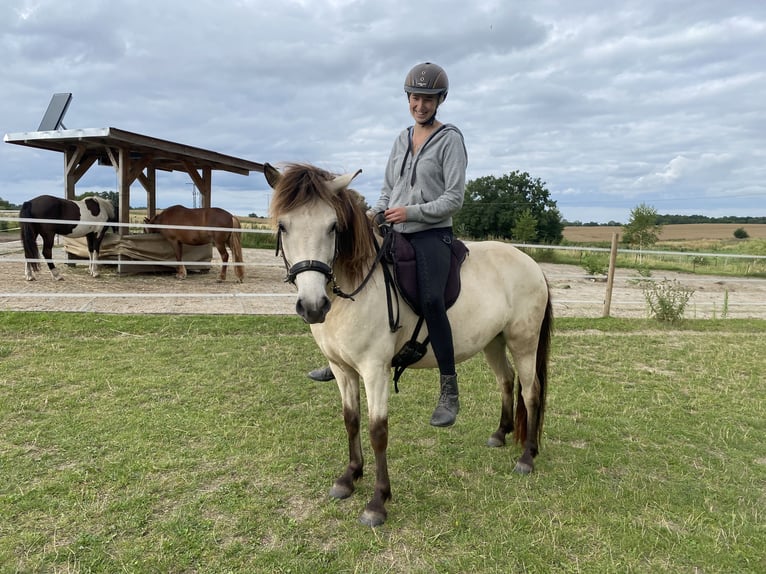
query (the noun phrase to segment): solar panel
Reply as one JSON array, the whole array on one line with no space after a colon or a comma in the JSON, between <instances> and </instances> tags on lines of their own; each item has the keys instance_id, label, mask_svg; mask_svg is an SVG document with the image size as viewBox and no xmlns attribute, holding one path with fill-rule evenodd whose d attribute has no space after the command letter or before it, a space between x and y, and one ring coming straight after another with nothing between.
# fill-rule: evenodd
<instances>
[{"instance_id":1,"label":"solar panel","mask_svg":"<svg viewBox=\"0 0 766 574\"><path fill-rule=\"evenodd\" d=\"M38 130L39 131L52 131L66 128L62 122L72 98L72 93L55 93L52 97Z\"/></svg>"}]
</instances>

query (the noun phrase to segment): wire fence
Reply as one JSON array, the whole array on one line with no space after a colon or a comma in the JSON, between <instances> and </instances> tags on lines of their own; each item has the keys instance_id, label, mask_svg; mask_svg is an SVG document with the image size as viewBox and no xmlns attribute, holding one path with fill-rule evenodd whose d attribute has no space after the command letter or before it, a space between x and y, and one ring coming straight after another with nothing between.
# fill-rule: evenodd
<instances>
[{"instance_id":1,"label":"wire fence","mask_svg":"<svg viewBox=\"0 0 766 574\"><path fill-rule=\"evenodd\" d=\"M74 291L50 285L41 288L49 278L40 277L36 285L8 280L2 282L7 288L0 288L0 309L35 308L77 310L100 310L108 302L131 301L163 301L156 308L168 310L159 312L213 312L293 313L294 288L283 285L284 263L272 250L252 250L266 252L242 262L228 262L232 267L239 266L253 269L254 284L247 276L244 284L237 285L231 280L225 288L219 284L200 289L198 282L176 282L147 290L147 286L127 277L122 281L119 274L109 281L100 283L84 274L77 275L77 286L88 286L87 290ZM605 298L611 296L611 316L646 316L647 303L641 287L648 282L664 281L677 275L659 271L648 277L629 269L620 269L615 277L611 295L607 294L603 276L583 272L575 265L543 264L553 293L554 309L559 316L600 317ZM695 317L749 317L766 318L766 280L755 277L729 277L695 275L682 279L693 282L696 289L688 310ZM19 278L26 262L47 263L44 258L29 260L24 257L21 240L0 243L0 262L5 266L7 278L13 265L19 265ZM682 258L697 257L743 259L763 261L766 256L723 253L696 253L680 251L642 251L619 249L620 254L671 256ZM121 260L118 265L127 267L153 265L173 269L180 264L202 268L218 267L223 263L214 250L211 261L178 261L171 259L144 261ZM515 244L525 250L609 253L609 248L568 246ZM110 226L157 230L163 228L179 229L232 230L227 228L126 223L109 223ZM0 220L16 224L23 222L78 224L76 221L45 220L5 217L0 214ZM70 266L88 261L67 259L58 248L53 259L54 264ZM233 232L271 234L272 230L241 227ZM136 305L129 305L113 312L135 312ZM216 300L229 303L217 308L210 307ZM99 265L116 265L114 260L101 260ZM206 302L194 310L194 303ZM82 305L72 305L77 301L83 301Z\"/></svg>"}]
</instances>

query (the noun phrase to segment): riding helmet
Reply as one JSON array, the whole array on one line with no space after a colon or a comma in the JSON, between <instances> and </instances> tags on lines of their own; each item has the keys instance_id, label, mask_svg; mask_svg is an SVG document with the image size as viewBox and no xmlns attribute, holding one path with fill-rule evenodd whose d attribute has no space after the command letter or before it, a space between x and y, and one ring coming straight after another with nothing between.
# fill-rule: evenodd
<instances>
[{"instance_id":1,"label":"riding helmet","mask_svg":"<svg viewBox=\"0 0 766 574\"><path fill-rule=\"evenodd\" d=\"M413 93L439 96L439 105L446 99L449 87L449 83L447 75L443 68L435 64L429 62L425 62L417 65L410 70L407 75L404 84L404 89L408 96Z\"/></svg>"}]
</instances>

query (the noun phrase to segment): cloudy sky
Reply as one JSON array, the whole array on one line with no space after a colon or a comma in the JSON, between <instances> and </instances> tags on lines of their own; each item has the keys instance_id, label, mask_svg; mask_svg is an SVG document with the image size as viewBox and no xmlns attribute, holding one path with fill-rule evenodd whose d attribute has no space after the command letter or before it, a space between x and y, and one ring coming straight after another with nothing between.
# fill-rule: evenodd
<instances>
[{"instance_id":1,"label":"cloudy sky","mask_svg":"<svg viewBox=\"0 0 766 574\"><path fill-rule=\"evenodd\" d=\"M396 133L411 123L402 86L407 70L419 61L433 61L447 69L451 90L438 116L463 130L469 153L468 179L520 170L544 181L564 218L574 221L626 221L632 208L644 202L661 213L766 216L766 3L761 0L561 0L279 0L1 0L0 17L0 133L36 131L53 92L73 92L73 100L63 124L69 129L114 127L261 162L310 162L335 172L364 169L354 186L372 202L377 198L385 162ZM0 147L0 197L18 203L42 193L63 194L62 154L3 143ZM261 173L245 177L216 172L213 176L213 203L239 214L266 214L269 191ZM158 173L158 206L192 202L192 185L187 175ZM77 192L115 190L117 177L110 167L95 167L78 183ZM132 187L132 204L146 203L139 183Z\"/></svg>"}]
</instances>

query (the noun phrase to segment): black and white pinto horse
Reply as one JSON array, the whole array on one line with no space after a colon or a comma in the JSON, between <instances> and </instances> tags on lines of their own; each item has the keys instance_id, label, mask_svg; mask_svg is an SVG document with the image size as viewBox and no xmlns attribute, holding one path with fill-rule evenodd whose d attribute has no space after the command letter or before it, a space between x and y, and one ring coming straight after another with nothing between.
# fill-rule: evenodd
<instances>
[{"instance_id":1,"label":"black and white pinto horse","mask_svg":"<svg viewBox=\"0 0 766 574\"><path fill-rule=\"evenodd\" d=\"M96 196L89 197L80 201L69 200L49 195L41 195L23 203L18 217L24 219L57 220L44 222L20 222L21 236L26 260L25 269L25 278L29 281L35 280L34 272L39 271L40 254L37 242L38 234L43 240L42 252L52 276L57 281L63 279L52 260L52 250L55 234L74 238L87 237L89 257L89 272L94 278L99 276L97 264L101 244L109 226L104 224L108 222L116 222L114 207L109 200Z\"/></svg>"}]
</instances>

